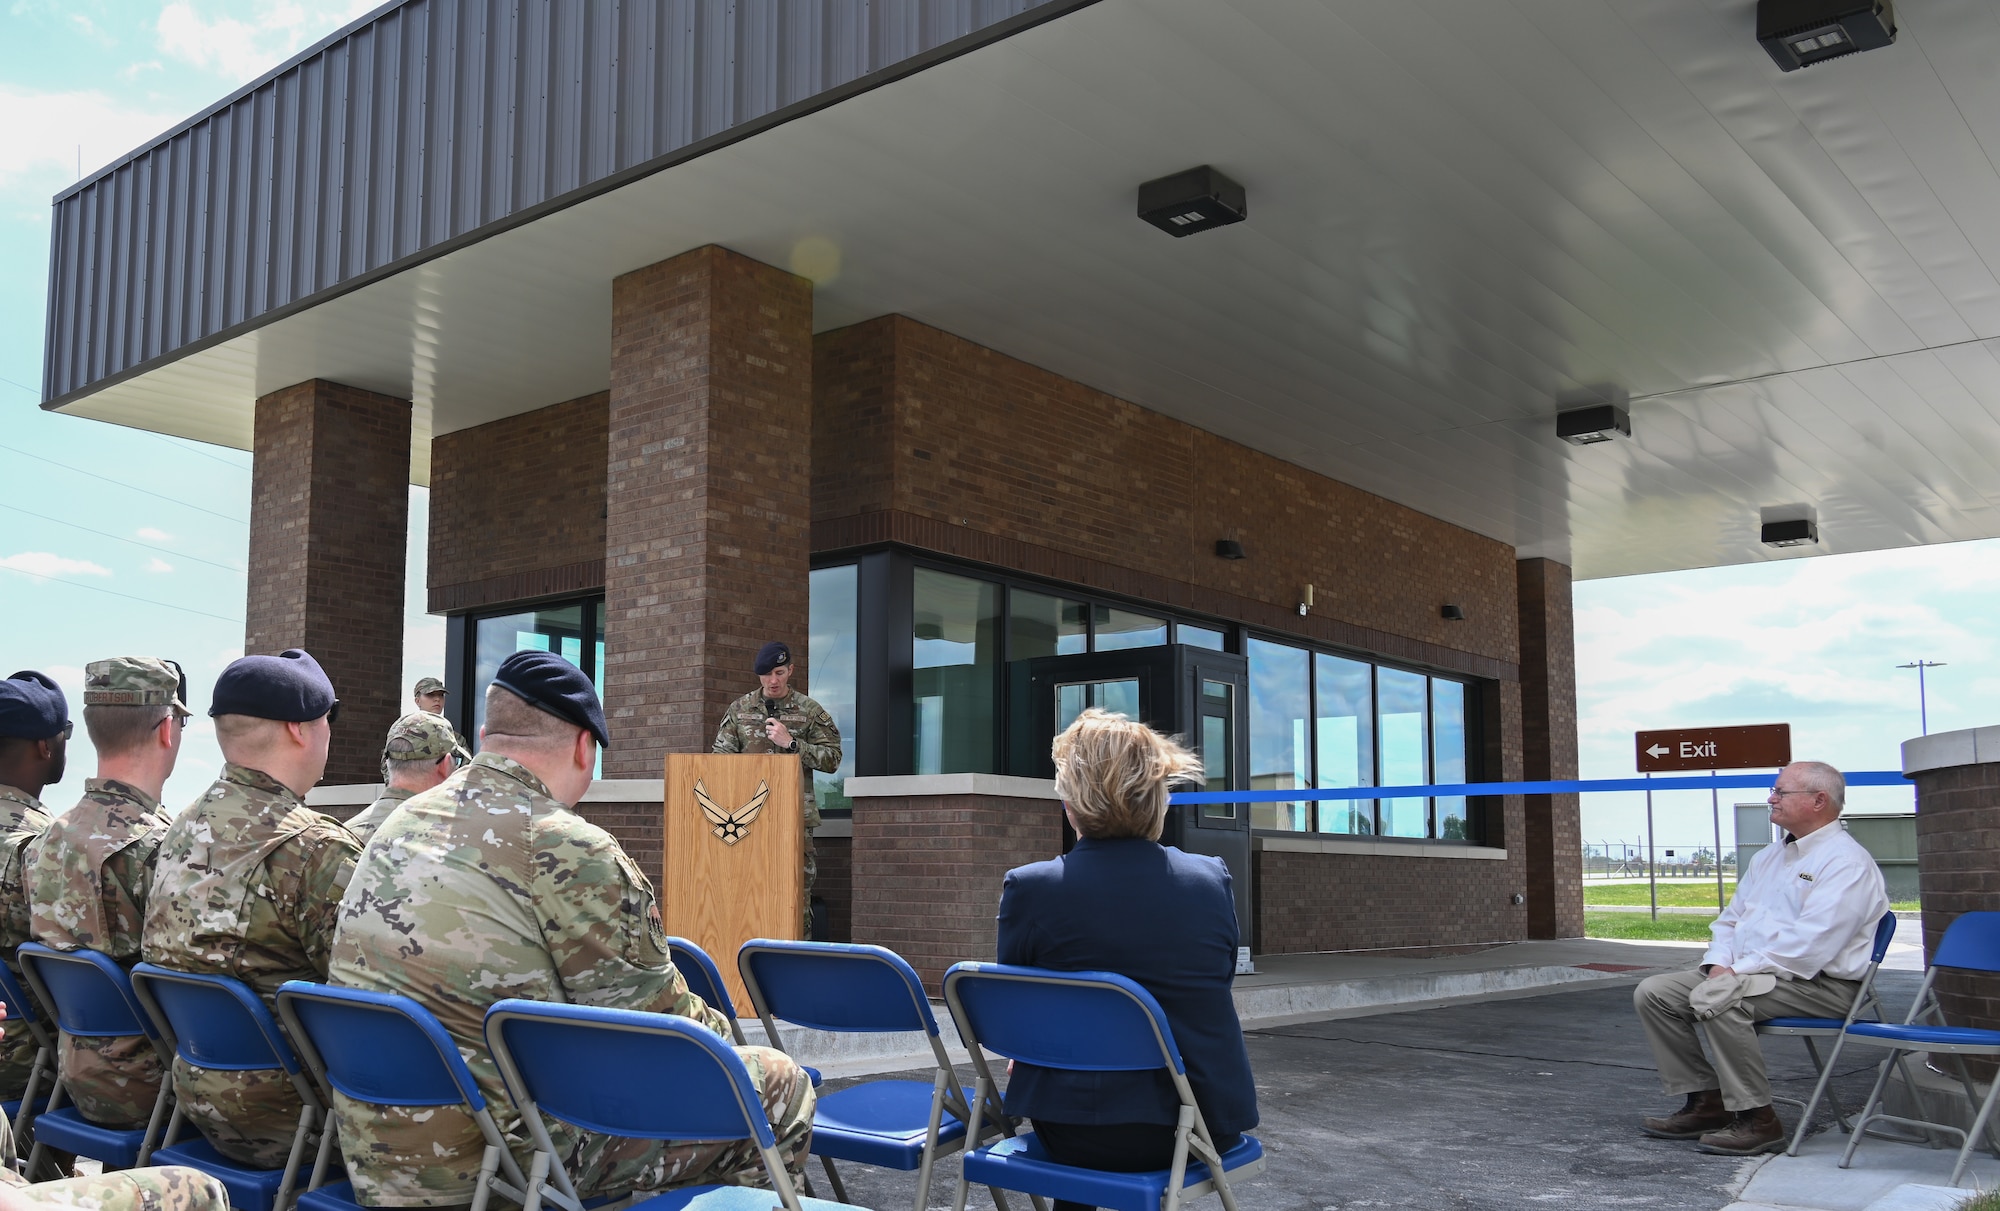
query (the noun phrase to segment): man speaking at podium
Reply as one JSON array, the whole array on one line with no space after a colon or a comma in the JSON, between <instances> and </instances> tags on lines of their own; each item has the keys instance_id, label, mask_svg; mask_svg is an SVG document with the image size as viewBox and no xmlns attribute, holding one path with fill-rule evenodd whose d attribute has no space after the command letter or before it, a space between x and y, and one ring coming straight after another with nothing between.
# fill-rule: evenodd
<instances>
[{"instance_id":1,"label":"man speaking at podium","mask_svg":"<svg viewBox=\"0 0 2000 1211\"><path fill-rule=\"evenodd\" d=\"M794 664L787 644L773 640L761 646L753 667L761 685L733 702L725 712L711 751L720 754L797 753L803 766L800 779L803 826L804 918L801 935L812 938L812 898L816 875L816 854L812 832L820 823L813 786L813 771L836 772L842 757L842 741L833 718L820 704L788 687Z\"/></svg>"}]
</instances>

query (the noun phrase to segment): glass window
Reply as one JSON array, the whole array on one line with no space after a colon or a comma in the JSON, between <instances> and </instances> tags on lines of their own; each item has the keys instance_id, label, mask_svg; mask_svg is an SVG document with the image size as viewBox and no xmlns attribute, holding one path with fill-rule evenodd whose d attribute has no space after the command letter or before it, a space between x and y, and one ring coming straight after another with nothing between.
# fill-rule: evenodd
<instances>
[{"instance_id":1,"label":"glass window","mask_svg":"<svg viewBox=\"0 0 2000 1211\"><path fill-rule=\"evenodd\" d=\"M1167 641L1167 623L1165 619L1100 605L1095 607L1095 651L1112 651L1165 645Z\"/></svg>"},{"instance_id":2,"label":"glass window","mask_svg":"<svg viewBox=\"0 0 2000 1211\"><path fill-rule=\"evenodd\" d=\"M1232 683L1204 680L1201 705L1201 742L1199 754L1204 763L1204 790L1226 792L1232 788L1234 698L1236 688ZM1202 804L1201 815L1208 819L1238 819L1238 804Z\"/></svg>"},{"instance_id":3,"label":"glass window","mask_svg":"<svg viewBox=\"0 0 2000 1211\"><path fill-rule=\"evenodd\" d=\"M1466 782L1467 766L1466 687L1461 683L1440 679L1432 679L1433 781L1438 784ZM1468 840L1466 799L1462 796L1442 797L1435 799L1437 826L1434 835L1441 839Z\"/></svg>"},{"instance_id":4,"label":"glass window","mask_svg":"<svg viewBox=\"0 0 2000 1211\"><path fill-rule=\"evenodd\" d=\"M485 695L502 662L515 651L534 650L554 652L579 667L595 683L601 682L603 659L602 626L604 605L601 599L550 605L538 609L476 619L472 629L472 678L468 690L471 700L471 731L468 737L476 751L485 713Z\"/></svg>"},{"instance_id":5,"label":"glass window","mask_svg":"<svg viewBox=\"0 0 2000 1211\"><path fill-rule=\"evenodd\" d=\"M1111 680L1060 684L1054 688L1057 695L1057 731L1066 730L1086 708L1092 707L1139 720L1139 682L1135 679L1115 679Z\"/></svg>"},{"instance_id":6,"label":"glass window","mask_svg":"<svg viewBox=\"0 0 2000 1211\"><path fill-rule=\"evenodd\" d=\"M1009 660L1084 653L1088 648L1088 607L1085 603L1023 590L1012 590L1009 595Z\"/></svg>"},{"instance_id":7,"label":"glass window","mask_svg":"<svg viewBox=\"0 0 2000 1211\"><path fill-rule=\"evenodd\" d=\"M1000 590L997 584L919 567L914 572L912 656L913 751L916 774L995 771L996 732L994 715L999 661Z\"/></svg>"},{"instance_id":8,"label":"glass window","mask_svg":"<svg viewBox=\"0 0 2000 1211\"><path fill-rule=\"evenodd\" d=\"M1309 715L1309 654L1304 650L1253 638L1247 641L1250 691L1250 788L1256 790L1305 788L1311 785L1309 740L1306 732ZM1254 803L1251 823L1258 828L1304 831L1308 826L1307 803Z\"/></svg>"},{"instance_id":9,"label":"glass window","mask_svg":"<svg viewBox=\"0 0 2000 1211\"><path fill-rule=\"evenodd\" d=\"M1175 642L1185 645L1198 647L1216 651L1225 651L1225 634L1220 630L1186 624L1175 624Z\"/></svg>"},{"instance_id":10,"label":"glass window","mask_svg":"<svg viewBox=\"0 0 2000 1211\"><path fill-rule=\"evenodd\" d=\"M816 801L821 810L851 809L852 804L844 792L844 782L852 774L855 749L858 615L858 566L851 564L814 570L810 574L807 666L809 695L831 714L843 740L842 762L835 772L814 771Z\"/></svg>"},{"instance_id":11,"label":"glass window","mask_svg":"<svg viewBox=\"0 0 2000 1211\"><path fill-rule=\"evenodd\" d=\"M1426 723L1427 678L1421 674L1383 667L1378 669L1378 740L1380 751L1379 786L1422 785L1426 783L1429 738ZM1379 833L1385 836L1422 838L1428 835L1427 799L1421 798L1379 800Z\"/></svg>"},{"instance_id":12,"label":"glass window","mask_svg":"<svg viewBox=\"0 0 2000 1211\"><path fill-rule=\"evenodd\" d=\"M1315 654L1315 736L1317 744L1317 786L1322 789L1374 786L1374 713L1372 703L1372 666L1367 663L1325 654ZM1376 830L1374 800L1330 800L1319 803L1318 828L1321 832L1348 834L1373 834Z\"/></svg>"}]
</instances>

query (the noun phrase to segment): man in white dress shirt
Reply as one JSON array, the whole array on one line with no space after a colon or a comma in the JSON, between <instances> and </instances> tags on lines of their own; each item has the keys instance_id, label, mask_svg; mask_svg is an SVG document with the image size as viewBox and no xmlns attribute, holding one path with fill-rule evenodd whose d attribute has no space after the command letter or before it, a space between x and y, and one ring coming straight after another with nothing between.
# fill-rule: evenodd
<instances>
[{"instance_id":1,"label":"man in white dress shirt","mask_svg":"<svg viewBox=\"0 0 2000 1211\"><path fill-rule=\"evenodd\" d=\"M1871 957L1874 930L1889 906L1882 877L1870 854L1839 825L1846 783L1840 771L1820 762L1797 762L1783 768L1768 799L1771 822L1786 833L1782 842L1761 849L1742 874L1733 900L1711 927L1713 941L1697 970L1651 977L1637 987L1634 1000L1667 1093L1687 1095L1684 1107L1668 1117L1642 1119L1644 1133L1660 1139L1697 1139L1702 1152L1746 1156L1779 1149L1787 1136L1776 1114L1754 1023L1779 1016L1845 1017ZM1713 1058L1705 1058L1695 1023L1705 1026Z\"/></svg>"}]
</instances>

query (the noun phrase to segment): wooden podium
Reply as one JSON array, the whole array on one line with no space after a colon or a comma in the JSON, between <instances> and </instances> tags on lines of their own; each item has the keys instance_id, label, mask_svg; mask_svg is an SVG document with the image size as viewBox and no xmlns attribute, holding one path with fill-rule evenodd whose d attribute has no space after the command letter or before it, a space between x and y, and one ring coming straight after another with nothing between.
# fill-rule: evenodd
<instances>
[{"instance_id":1,"label":"wooden podium","mask_svg":"<svg viewBox=\"0 0 2000 1211\"><path fill-rule=\"evenodd\" d=\"M803 920L803 823L800 801L801 762L792 754L669 754L666 761L663 848L662 914L668 933L695 941L715 959L739 1014L753 1017L755 1011L738 975L736 955L742 943L752 938L799 939Z\"/></svg>"}]
</instances>

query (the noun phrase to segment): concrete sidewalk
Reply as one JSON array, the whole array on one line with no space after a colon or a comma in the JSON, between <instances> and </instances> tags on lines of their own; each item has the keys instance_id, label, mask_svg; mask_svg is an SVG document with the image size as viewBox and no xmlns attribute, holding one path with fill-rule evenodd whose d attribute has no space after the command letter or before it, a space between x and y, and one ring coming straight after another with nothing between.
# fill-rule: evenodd
<instances>
[{"instance_id":1,"label":"concrete sidewalk","mask_svg":"<svg viewBox=\"0 0 2000 1211\"><path fill-rule=\"evenodd\" d=\"M1722 1211L1950 1211L1976 1191L2000 1188L2000 1163L1988 1153L1976 1153L1960 1188L1946 1185L1956 1158L1956 1147L1937 1149L1869 1138L1860 1145L1849 1170L1836 1167L1848 1137L1834 1131L1809 1138L1796 1157L1779 1155L1768 1158L1752 1175L1737 1200Z\"/></svg>"}]
</instances>

